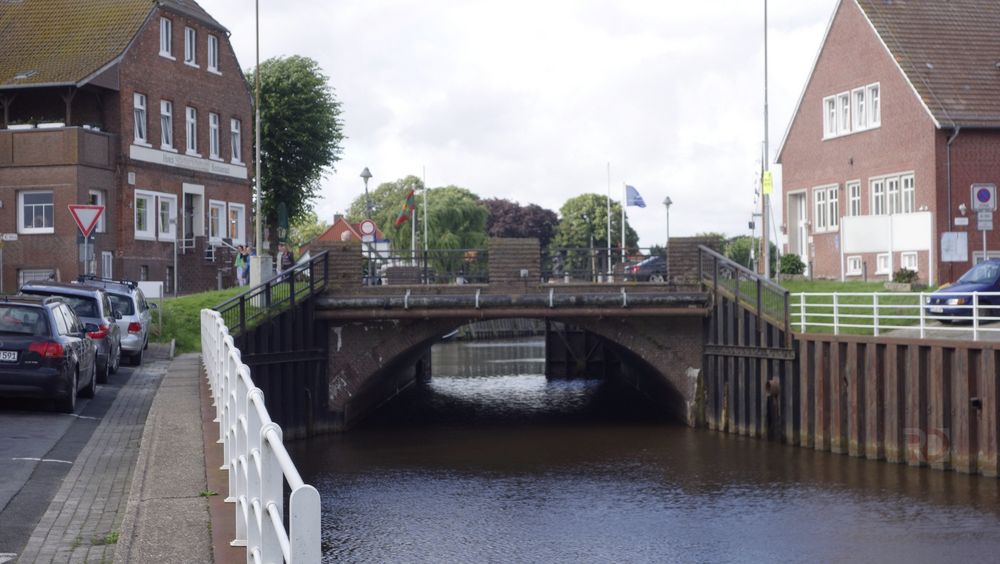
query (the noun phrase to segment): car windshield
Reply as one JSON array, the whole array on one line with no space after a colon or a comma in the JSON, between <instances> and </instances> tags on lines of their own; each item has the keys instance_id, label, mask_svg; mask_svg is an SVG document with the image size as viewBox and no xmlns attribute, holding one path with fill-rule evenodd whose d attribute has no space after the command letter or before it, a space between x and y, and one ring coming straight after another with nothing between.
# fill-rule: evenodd
<instances>
[{"instance_id":1,"label":"car windshield","mask_svg":"<svg viewBox=\"0 0 1000 564\"><path fill-rule=\"evenodd\" d=\"M972 268L959 279L959 283L986 284L990 284L995 282L1000 274L1000 264L994 263L982 263Z\"/></svg>"},{"instance_id":2,"label":"car windshield","mask_svg":"<svg viewBox=\"0 0 1000 564\"><path fill-rule=\"evenodd\" d=\"M48 334L48 321L42 309L36 307L7 305L2 305L0 309L0 333L43 336Z\"/></svg>"},{"instance_id":3,"label":"car windshield","mask_svg":"<svg viewBox=\"0 0 1000 564\"><path fill-rule=\"evenodd\" d=\"M130 316L135 314L135 309L131 297L124 295L109 293L109 297L113 307L124 316Z\"/></svg>"}]
</instances>

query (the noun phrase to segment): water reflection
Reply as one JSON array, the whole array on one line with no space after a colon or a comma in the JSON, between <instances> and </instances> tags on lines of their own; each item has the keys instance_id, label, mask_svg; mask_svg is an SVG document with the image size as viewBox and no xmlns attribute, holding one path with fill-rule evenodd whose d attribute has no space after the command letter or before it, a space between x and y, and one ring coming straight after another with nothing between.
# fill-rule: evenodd
<instances>
[{"instance_id":1,"label":"water reflection","mask_svg":"<svg viewBox=\"0 0 1000 564\"><path fill-rule=\"evenodd\" d=\"M657 408L623 387L597 381L547 382L540 375L501 372L487 378L478 370L518 364L481 361L540 358L537 346L472 347L453 342L434 351L434 381L393 403L366 427L349 434L292 443L303 475L324 494L324 548L327 561L348 562L771 562L885 561L936 562L971 559L994 561L1000 552L1000 502L996 480L951 474L866 461L676 426L660 420Z\"/></svg>"}]
</instances>

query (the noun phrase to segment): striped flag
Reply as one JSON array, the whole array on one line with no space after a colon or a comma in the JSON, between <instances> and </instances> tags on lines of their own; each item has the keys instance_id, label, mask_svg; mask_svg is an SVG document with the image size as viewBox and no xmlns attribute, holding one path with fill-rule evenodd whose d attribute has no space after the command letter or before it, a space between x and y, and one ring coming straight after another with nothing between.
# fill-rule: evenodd
<instances>
[{"instance_id":1,"label":"striped flag","mask_svg":"<svg viewBox=\"0 0 1000 564\"><path fill-rule=\"evenodd\" d=\"M412 189L407 196L403 206L403 208L396 220L394 224L398 227L411 218L412 214L415 209L415 195Z\"/></svg>"}]
</instances>

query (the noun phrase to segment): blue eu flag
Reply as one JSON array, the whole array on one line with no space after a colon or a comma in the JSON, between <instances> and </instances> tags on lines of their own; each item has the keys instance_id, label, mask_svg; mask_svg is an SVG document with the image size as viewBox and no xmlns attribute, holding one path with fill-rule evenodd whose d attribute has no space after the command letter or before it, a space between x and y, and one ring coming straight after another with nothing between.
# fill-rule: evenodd
<instances>
[{"instance_id":1,"label":"blue eu flag","mask_svg":"<svg viewBox=\"0 0 1000 564\"><path fill-rule=\"evenodd\" d=\"M636 189L636 188L630 185L626 185L626 206L636 206L642 208L647 207L643 199Z\"/></svg>"}]
</instances>

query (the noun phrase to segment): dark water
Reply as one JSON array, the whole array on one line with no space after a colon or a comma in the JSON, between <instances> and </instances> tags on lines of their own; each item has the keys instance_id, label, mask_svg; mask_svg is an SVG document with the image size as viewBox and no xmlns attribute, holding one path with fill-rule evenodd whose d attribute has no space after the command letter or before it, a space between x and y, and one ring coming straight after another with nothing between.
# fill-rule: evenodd
<instances>
[{"instance_id":1,"label":"dark water","mask_svg":"<svg viewBox=\"0 0 1000 564\"><path fill-rule=\"evenodd\" d=\"M433 381L391 404L366 427L348 434L294 443L293 453L306 481L316 485L323 497L324 552L329 562L355 562L996 562L1000 561L1000 494L997 480L885 464L680 427L660 417L659 410L629 390L597 381L547 382L541 374L543 350L539 341L516 345L452 343L435 348Z\"/></svg>"}]
</instances>

